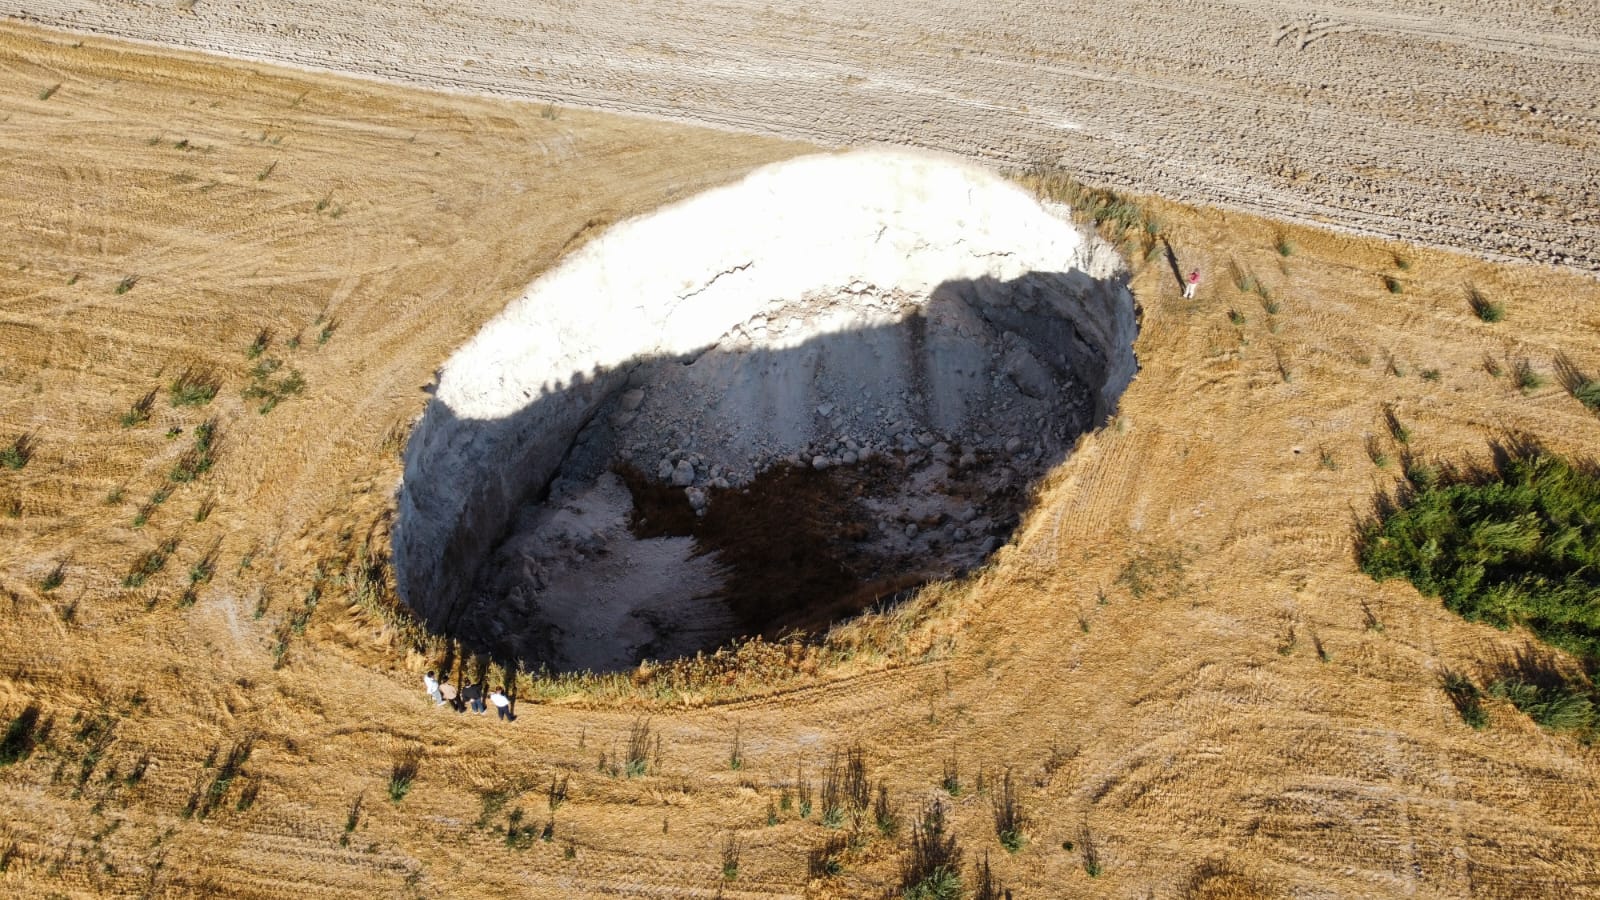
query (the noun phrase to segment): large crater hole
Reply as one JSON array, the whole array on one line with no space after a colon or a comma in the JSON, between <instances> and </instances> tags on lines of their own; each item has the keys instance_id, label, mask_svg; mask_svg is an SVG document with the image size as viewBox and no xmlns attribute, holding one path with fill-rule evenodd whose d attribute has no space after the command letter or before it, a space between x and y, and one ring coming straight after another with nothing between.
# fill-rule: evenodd
<instances>
[{"instance_id":1,"label":"large crater hole","mask_svg":"<svg viewBox=\"0 0 1600 900\"><path fill-rule=\"evenodd\" d=\"M1107 246L993 173L944 158L894 150L807 157L758 170L743 181L616 227L539 280L448 361L408 445L393 543L402 596L431 626L499 657L553 670L615 670L710 649L744 635L816 632L933 579L955 576L980 564L1010 537L1040 476L1063 460L1080 434L1104 424L1134 372L1135 310L1121 262Z\"/></svg>"}]
</instances>

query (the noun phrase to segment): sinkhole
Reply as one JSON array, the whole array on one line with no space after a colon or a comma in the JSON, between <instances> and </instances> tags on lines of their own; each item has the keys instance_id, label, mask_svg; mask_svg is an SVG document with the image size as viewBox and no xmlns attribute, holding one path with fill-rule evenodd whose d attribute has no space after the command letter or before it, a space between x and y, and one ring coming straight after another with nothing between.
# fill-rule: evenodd
<instances>
[{"instance_id":1,"label":"sinkhole","mask_svg":"<svg viewBox=\"0 0 1600 900\"><path fill-rule=\"evenodd\" d=\"M980 564L1008 539L1030 502L1032 483L1064 459L1080 435L1105 423L1135 371L1136 314L1124 266L1110 247L995 173L944 156L874 149L801 158L757 170L742 180L615 227L539 279L447 361L408 443L392 542L401 597L434 629L499 658L556 671L620 669L715 648L741 636L816 632L933 579L955 576Z\"/></svg>"}]
</instances>

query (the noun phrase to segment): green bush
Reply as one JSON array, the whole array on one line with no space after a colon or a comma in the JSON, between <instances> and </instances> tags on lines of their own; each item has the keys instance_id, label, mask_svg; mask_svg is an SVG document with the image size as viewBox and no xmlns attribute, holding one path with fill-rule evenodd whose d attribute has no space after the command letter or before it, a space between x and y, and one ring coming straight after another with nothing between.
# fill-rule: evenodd
<instances>
[{"instance_id":1,"label":"green bush","mask_svg":"<svg viewBox=\"0 0 1600 900\"><path fill-rule=\"evenodd\" d=\"M1593 411L1600 412L1600 380L1584 380L1573 388L1573 396L1577 399L1586 407Z\"/></svg>"},{"instance_id":2,"label":"green bush","mask_svg":"<svg viewBox=\"0 0 1600 900\"><path fill-rule=\"evenodd\" d=\"M1519 360L1514 366L1517 384L1520 390L1526 394L1544 387L1547 382L1546 378L1532 367L1531 363L1526 360Z\"/></svg>"},{"instance_id":3,"label":"green bush","mask_svg":"<svg viewBox=\"0 0 1600 900\"><path fill-rule=\"evenodd\" d=\"M1488 716L1482 704L1482 693L1469 677L1453 672L1446 672L1441 679L1444 690L1464 722L1475 730L1480 730L1488 725Z\"/></svg>"},{"instance_id":4,"label":"green bush","mask_svg":"<svg viewBox=\"0 0 1600 900\"><path fill-rule=\"evenodd\" d=\"M1470 306L1475 315L1482 321L1489 323L1496 323L1502 321L1505 316L1505 307L1502 303L1490 300L1474 289L1469 291L1468 300Z\"/></svg>"},{"instance_id":5,"label":"green bush","mask_svg":"<svg viewBox=\"0 0 1600 900\"><path fill-rule=\"evenodd\" d=\"M202 406L211 402L216 395L220 386L220 378L214 373L206 370L186 369L169 386L169 401L174 406Z\"/></svg>"},{"instance_id":6,"label":"green bush","mask_svg":"<svg viewBox=\"0 0 1600 900\"><path fill-rule=\"evenodd\" d=\"M1470 478L1440 476L1429 484L1417 484L1403 506L1363 526L1359 539L1360 567L1375 579L1407 578L1424 594L1441 597L1448 608L1469 619L1486 621L1502 627L1525 624L1543 640L1592 660L1600 660L1600 476L1593 467L1579 467L1559 457L1534 450L1514 451L1496 474Z\"/></svg>"},{"instance_id":7,"label":"green bush","mask_svg":"<svg viewBox=\"0 0 1600 900\"><path fill-rule=\"evenodd\" d=\"M33 441L31 435L25 434L17 437L9 446L0 447L0 467L12 470L19 470L25 467L31 459L34 453Z\"/></svg>"},{"instance_id":8,"label":"green bush","mask_svg":"<svg viewBox=\"0 0 1600 900\"><path fill-rule=\"evenodd\" d=\"M1555 731L1587 729L1594 719L1595 714L1594 705L1581 689L1565 684L1538 684L1515 677L1496 680L1488 687L1491 694L1508 700L1542 727Z\"/></svg>"},{"instance_id":9,"label":"green bush","mask_svg":"<svg viewBox=\"0 0 1600 900\"><path fill-rule=\"evenodd\" d=\"M911 828L909 852L901 862L899 896L905 900L958 900L964 893L961 874L963 852L955 835L948 832L944 806L936 798L926 806Z\"/></svg>"}]
</instances>

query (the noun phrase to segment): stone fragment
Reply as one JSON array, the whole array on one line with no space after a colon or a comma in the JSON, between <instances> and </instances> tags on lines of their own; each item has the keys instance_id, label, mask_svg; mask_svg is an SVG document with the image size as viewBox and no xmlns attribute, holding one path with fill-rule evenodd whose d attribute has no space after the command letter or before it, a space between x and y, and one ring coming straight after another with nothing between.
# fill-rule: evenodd
<instances>
[{"instance_id":1,"label":"stone fragment","mask_svg":"<svg viewBox=\"0 0 1600 900\"><path fill-rule=\"evenodd\" d=\"M692 484L695 479L695 469L693 464L686 459L681 459L671 472L671 482L674 486L685 487Z\"/></svg>"}]
</instances>

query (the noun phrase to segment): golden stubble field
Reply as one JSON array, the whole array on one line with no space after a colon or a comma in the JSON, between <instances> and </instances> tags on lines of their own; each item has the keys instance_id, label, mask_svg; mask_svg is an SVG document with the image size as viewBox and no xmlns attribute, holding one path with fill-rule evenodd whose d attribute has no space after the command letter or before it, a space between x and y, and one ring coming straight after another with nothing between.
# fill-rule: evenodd
<instances>
[{"instance_id":1,"label":"golden stubble field","mask_svg":"<svg viewBox=\"0 0 1600 900\"><path fill-rule=\"evenodd\" d=\"M806 856L835 832L781 804L802 765L818 790L829 754L858 744L906 821L931 797L943 796L971 868L984 855L1016 896L1567 896L1600 894L1597 754L1497 704L1483 732L1463 725L1438 685L1443 670L1479 672L1525 647L1525 636L1462 622L1404 584L1373 585L1353 564L1352 529L1398 481L1402 455L1485 461L1494 442L1525 433L1564 453L1592 454L1600 422L1563 390L1556 361L1600 375L1600 286L1588 275L1507 265L1148 200L1183 264L1208 273L1197 301L1183 301L1164 261L1137 264L1141 371L1116 420L1052 474L1018 539L938 610L939 653L829 665L742 701L708 704L569 698L520 704L515 724L434 710L420 691L420 671L438 663L357 605L321 565L384 531L406 426L422 410L435 366L566 249L607 224L809 148L779 141L569 110L446 96L168 53L6 25L0 39L0 444L28 434L33 454L22 469L0 469L0 710L7 722L35 702L51 729L28 758L0 769L0 893L21 896L877 896L893 886L903 841L866 828L835 876L811 878ZM1010 855L996 841L990 799L1009 768L1027 820L1025 847ZM646 720L653 739L647 772L631 779L598 771ZM216 399L197 407L172 406L167 387L185 370L218 377ZM214 464L176 483L206 422L214 423ZM387 796L393 764L416 748L417 778L400 803ZM1468 308L1469 289L1507 305L1505 321L1484 324ZM723 876L729 836L743 845L736 879ZM1267 285L1268 298L1236 288L1230 267ZM1511 373L1526 362L1545 384L1520 391ZM171 553L141 584L138 564L166 545ZM964 789L952 798L939 785L953 761ZM567 779L566 801L551 811L551 778ZM1386 412L1410 430L1409 446L1396 446ZM251 387L283 395L267 414ZM505 834L516 810L527 835Z\"/></svg>"}]
</instances>

